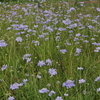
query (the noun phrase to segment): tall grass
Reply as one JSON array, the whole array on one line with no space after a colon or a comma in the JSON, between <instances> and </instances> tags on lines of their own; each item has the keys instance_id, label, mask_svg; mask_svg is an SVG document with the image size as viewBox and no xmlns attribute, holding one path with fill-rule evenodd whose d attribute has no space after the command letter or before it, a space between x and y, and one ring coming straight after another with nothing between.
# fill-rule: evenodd
<instances>
[{"instance_id":1,"label":"tall grass","mask_svg":"<svg viewBox=\"0 0 100 100\"><path fill-rule=\"evenodd\" d=\"M99 3L93 4L74 5L74 4L70 5L66 3L55 3L40 3L40 4L33 2L29 3L11 5L9 2L6 6L3 2L0 6L0 69L0 100L14 100L99 100L100 96L100 85L99 87L100 81L100 55L99 57L100 51L100 28L99 30L100 24L100 18L99 14L100 12L100 8Z\"/></svg>"}]
</instances>

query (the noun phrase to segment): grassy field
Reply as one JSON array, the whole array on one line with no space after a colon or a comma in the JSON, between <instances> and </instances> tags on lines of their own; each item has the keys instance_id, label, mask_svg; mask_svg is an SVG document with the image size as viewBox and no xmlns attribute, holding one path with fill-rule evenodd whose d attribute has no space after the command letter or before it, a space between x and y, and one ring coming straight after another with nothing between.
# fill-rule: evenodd
<instances>
[{"instance_id":1,"label":"grassy field","mask_svg":"<svg viewBox=\"0 0 100 100\"><path fill-rule=\"evenodd\" d=\"M11 2L7 4L3 3L0 4L0 100L100 100L100 3L96 3L82 4L78 3L69 5L70 4L65 2L61 3L38 3L34 2L24 3L26 2L16 4Z\"/></svg>"}]
</instances>

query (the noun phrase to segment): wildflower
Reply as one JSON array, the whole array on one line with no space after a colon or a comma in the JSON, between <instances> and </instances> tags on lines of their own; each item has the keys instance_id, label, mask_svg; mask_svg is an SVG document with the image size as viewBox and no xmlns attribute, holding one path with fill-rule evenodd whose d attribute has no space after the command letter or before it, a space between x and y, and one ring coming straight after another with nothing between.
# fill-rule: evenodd
<instances>
[{"instance_id":1,"label":"wildflower","mask_svg":"<svg viewBox=\"0 0 100 100\"><path fill-rule=\"evenodd\" d=\"M86 81L84 79L80 79L79 82L80 83L84 83Z\"/></svg>"},{"instance_id":2,"label":"wildflower","mask_svg":"<svg viewBox=\"0 0 100 100\"><path fill-rule=\"evenodd\" d=\"M46 65L44 61L39 61L37 65L41 67L45 65Z\"/></svg>"},{"instance_id":3,"label":"wildflower","mask_svg":"<svg viewBox=\"0 0 100 100\"><path fill-rule=\"evenodd\" d=\"M47 65L53 66L52 65L52 61L49 59L46 60Z\"/></svg>"},{"instance_id":4,"label":"wildflower","mask_svg":"<svg viewBox=\"0 0 100 100\"><path fill-rule=\"evenodd\" d=\"M56 69L52 69L54 68L50 69L49 68L49 72L51 75L52 76L56 74L57 74Z\"/></svg>"},{"instance_id":5,"label":"wildflower","mask_svg":"<svg viewBox=\"0 0 100 100\"><path fill-rule=\"evenodd\" d=\"M64 54L66 54L64 53L68 51L66 49L63 49L59 51L62 52Z\"/></svg>"},{"instance_id":6,"label":"wildflower","mask_svg":"<svg viewBox=\"0 0 100 100\"><path fill-rule=\"evenodd\" d=\"M48 95L49 96L53 96L51 95L57 93L55 91L51 91Z\"/></svg>"},{"instance_id":7,"label":"wildflower","mask_svg":"<svg viewBox=\"0 0 100 100\"><path fill-rule=\"evenodd\" d=\"M100 12L100 8L95 9L99 12Z\"/></svg>"},{"instance_id":8,"label":"wildflower","mask_svg":"<svg viewBox=\"0 0 100 100\"><path fill-rule=\"evenodd\" d=\"M58 96L55 100L63 100L62 97Z\"/></svg>"},{"instance_id":9,"label":"wildflower","mask_svg":"<svg viewBox=\"0 0 100 100\"><path fill-rule=\"evenodd\" d=\"M50 91L46 88L41 88L43 89L39 90L39 93L46 93Z\"/></svg>"},{"instance_id":10,"label":"wildflower","mask_svg":"<svg viewBox=\"0 0 100 100\"><path fill-rule=\"evenodd\" d=\"M0 40L0 47L6 47L8 44L3 41L5 40Z\"/></svg>"},{"instance_id":11,"label":"wildflower","mask_svg":"<svg viewBox=\"0 0 100 100\"><path fill-rule=\"evenodd\" d=\"M21 37L17 37L16 40L18 42L22 42L22 38Z\"/></svg>"},{"instance_id":12,"label":"wildflower","mask_svg":"<svg viewBox=\"0 0 100 100\"><path fill-rule=\"evenodd\" d=\"M19 83L15 83L10 85L10 89L15 90L13 89L18 89L20 88L18 87L23 85L23 83L17 84Z\"/></svg>"},{"instance_id":13,"label":"wildflower","mask_svg":"<svg viewBox=\"0 0 100 100\"><path fill-rule=\"evenodd\" d=\"M71 24L71 20L67 19L62 21L65 25L67 25Z\"/></svg>"},{"instance_id":14,"label":"wildflower","mask_svg":"<svg viewBox=\"0 0 100 100\"><path fill-rule=\"evenodd\" d=\"M68 96L69 94L64 93L64 96Z\"/></svg>"},{"instance_id":15,"label":"wildflower","mask_svg":"<svg viewBox=\"0 0 100 100\"><path fill-rule=\"evenodd\" d=\"M81 67L76 68L79 70L83 70L83 68Z\"/></svg>"},{"instance_id":16,"label":"wildflower","mask_svg":"<svg viewBox=\"0 0 100 100\"><path fill-rule=\"evenodd\" d=\"M7 65L3 65L1 69L3 71L9 66Z\"/></svg>"},{"instance_id":17,"label":"wildflower","mask_svg":"<svg viewBox=\"0 0 100 100\"><path fill-rule=\"evenodd\" d=\"M77 48L76 49L76 53L80 53L81 51L81 49Z\"/></svg>"},{"instance_id":18,"label":"wildflower","mask_svg":"<svg viewBox=\"0 0 100 100\"><path fill-rule=\"evenodd\" d=\"M22 57L23 59L24 60L30 57L32 55L30 54L26 54Z\"/></svg>"},{"instance_id":19,"label":"wildflower","mask_svg":"<svg viewBox=\"0 0 100 100\"><path fill-rule=\"evenodd\" d=\"M100 80L100 76L99 76L93 81L99 81Z\"/></svg>"},{"instance_id":20,"label":"wildflower","mask_svg":"<svg viewBox=\"0 0 100 100\"><path fill-rule=\"evenodd\" d=\"M97 92L100 92L100 88L99 89L98 87Z\"/></svg>"},{"instance_id":21,"label":"wildflower","mask_svg":"<svg viewBox=\"0 0 100 100\"><path fill-rule=\"evenodd\" d=\"M9 100L13 100L16 99L12 96L9 96L8 99Z\"/></svg>"},{"instance_id":22,"label":"wildflower","mask_svg":"<svg viewBox=\"0 0 100 100\"><path fill-rule=\"evenodd\" d=\"M23 79L23 83L26 84L26 82L29 80L27 79Z\"/></svg>"},{"instance_id":23,"label":"wildflower","mask_svg":"<svg viewBox=\"0 0 100 100\"><path fill-rule=\"evenodd\" d=\"M63 83L63 88L65 85L67 89L72 87L75 86L74 81L70 80L67 80L67 81Z\"/></svg>"}]
</instances>

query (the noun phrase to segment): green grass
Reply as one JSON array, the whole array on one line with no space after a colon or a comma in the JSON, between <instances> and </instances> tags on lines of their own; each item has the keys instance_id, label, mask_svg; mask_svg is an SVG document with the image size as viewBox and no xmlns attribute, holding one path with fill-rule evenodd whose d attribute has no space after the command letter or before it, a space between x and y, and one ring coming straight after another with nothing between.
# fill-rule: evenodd
<instances>
[{"instance_id":1,"label":"green grass","mask_svg":"<svg viewBox=\"0 0 100 100\"><path fill-rule=\"evenodd\" d=\"M99 45L93 45L93 43L100 43L100 33L99 29L100 17L98 17L99 13L95 8L100 8L100 3L85 4L85 6L75 5L60 4L51 3L53 4L47 3L41 3L38 7L37 3L31 2L27 3L23 2L23 3L13 4L15 3L1 4L0 7L0 39L5 41L8 45L5 47L0 47L0 68L6 65L9 66L4 70L0 69L0 100L7 100L9 96L13 96L17 100L56 100L57 96L61 96L65 100L100 100L100 93L96 91L99 88L100 80L94 81L100 74L100 52L94 52ZM62 85L67 79L74 80L75 86L68 89L66 87L62 87ZM28 81L17 89L10 89L10 85L15 83L22 83L23 79L27 79ZM48 93L39 93L39 89L46 88L51 91L52 90L57 93L50 96L48 96ZM41 67L37 65L39 61L44 61L45 63L48 58L52 61L52 66L48 65L47 64ZM57 74L51 77L48 71L51 67L57 70ZM31 61L27 63L27 59L23 61L23 56L26 54L30 54ZM62 21L67 19L72 22L68 25L65 25ZM81 52L75 57L75 53L77 48L81 49ZM86 81L85 83L79 84L79 79L85 79ZM21 37L22 41L17 43L16 39L17 37ZM60 50L65 49L68 51L63 54ZM43 12L46 11L53 11L47 15ZM79 26L75 27L69 26L74 24L75 23ZM77 70L78 67L83 67L83 70ZM68 12L71 7L76 9ZM88 25L91 25L95 28L89 28ZM64 93L70 94L68 96L64 96ZM67 30L62 30L59 28L64 28ZM76 36L79 32L81 36ZM0 46L3 45L0 41ZM43 37L39 38L41 34ZM37 75L41 76L39 79ZM91 15L89 16L86 17L85 15ZM93 20L97 21L96 24ZM33 25L39 25L36 27ZM16 33L20 33L17 36ZM38 41L37 43L33 41ZM88 41L87 43L84 41ZM50 84L50 86L47 85Z\"/></svg>"}]
</instances>

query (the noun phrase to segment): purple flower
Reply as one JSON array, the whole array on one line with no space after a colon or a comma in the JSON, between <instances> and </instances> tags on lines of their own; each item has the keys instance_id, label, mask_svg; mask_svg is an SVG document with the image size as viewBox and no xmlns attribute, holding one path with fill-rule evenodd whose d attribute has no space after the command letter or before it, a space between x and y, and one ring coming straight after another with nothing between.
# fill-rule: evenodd
<instances>
[{"instance_id":1,"label":"purple flower","mask_svg":"<svg viewBox=\"0 0 100 100\"><path fill-rule=\"evenodd\" d=\"M52 66L52 61L49 59L46 60L47 65Z\"/></svg>"},{"instance_id":2,"label":"purple flower","mask_svg":"<svg viewBox=\"0 0 100 100\"><path fill-rule=\"evenodd\" d=\"M57 93L55 91L51 91L48 95L49 96L53 96L51 95Z\"/></svg>"},{"instance_id":3,"label":"purple flower","mask_svg":"<svg viewBox=\"0 0 100 100\"><path fill-rule=\"evenodd\" d=\"M3 65L1 69L3 71L9 66L7 65Z\"/></svg>"},{"instance_id":4,"label":"purple flower","mask_svg":"<svg viewBox=\"0 0 100 100\"><path fill-rule=\"evenodd\" d=\"M23 85L23 83L17 84L19 83L15 83L10 85L10 89L15 90L13 89L18 89L20 88L18 87Z\"/></svg>"},{"instance_id":5,"label":"purple flower","mask_svg":"<svg viewBox=\"0 0 100 100\"><path fill-rule=\"evenodd\" d=\"M66 51L67 53L67 50L65 49L62 49L59 51L63 53L64 55Z\"/></svg>"},{"instance_id":6,"label":"purple flower","mask_svg":"<svg viewBox=\"0 0 100 100\"><path fill-rule=\"evenodd\" d=\"M68 80L62 84L63 88L65 85L67 89L72 87L75 86L74 81L70 80Z\"/></svg>"},{"instance_id":7,"label":"purple flower","mask_svg":"<svg viewBox=\"0 0 100 100\"><path fill-rule=\"evenodd\" d=\"M9 100L13 100L16 99L12 96L9 96L8 99Z\"/></svg>"},{"instance_id":8,"label":"purple flower","mask_svg":"<svg viewBox=\"0 0 100 100\"><path fill-rule=\"evenodd\" d=\"M100 88L99 89L98 87L97 92L100 92Z\"/></svg>"},{"instance_id":9,"label":"purple flower","mask_svg":"<svg viewBox=\"0 0 100 100\"><path fill-rule=\"evenodd\" d=\"M83 70L83 68L81 67L76 68L79 70Z\"/></svg>"},{"instance_id":10,"label":"purple flower","mask_svg":"<svg viewBox=\"0 0 100 100\"><path fill-rule=\"evenodd\" d=\"M99 76L93 81L99 81L100 80L100 76Z\"/></svg>"},{"instance_id":11,"label":"purple flower","mask_svg":"<svg viewBox=\"0 0 100 100\"><path fill-rule=\"evenodd\" d=\"M46 65L44 61L39 61L37 65L41 67L45 65Z\"/></svg>"},{"instance_id":12,"label":"purple flower","mask_svg":"<svg viewBox=\"0 0 100 100\"><path fill-rule=\"evenodd\" d=\"M81 51L81 49L77 48L76 49L76 53L80 53Z\"/></svg>"},{"instance_id":13,"label":"purple flower","mask_svg":"<svg viewBox=\"0 0 100 100\"><path fill-rule=\"evenodd\" d=\"M86 81L84 79L80 79L79 82L80 83L84 83Z\"/></svg>"},{"instance_id":14,"label":"purple flower","mask_svg":"<svg viewBox=\"0 0 100 100\"><path fill-rule=\"evenodd\" d=\"M63 100L62 97L58 96L57 97L55 100Z\"/></svg>"},{"instance_id":15,"label":"purple flower","mask_svg":"<svg viewBox=\"0 0 100 100\"><path fill-rule=\"evenodd\" d=\"M8 44L3 41L5 40L0 40L0 47L6 47Z\"/></svg>"},{"instance_id":16,"label":"purple flower","mask_svg":"<svg viewBox=\"0 0 100 100\"><path fill-rule=\"evenodd\" d=\"M39 93L46 93L50 91L46 88L41 88L43 89L39 90Z\"/></svg>"},{"instance_id":17,"label":"purple flower","mask_svg":"<svg viewBox=\"0 0 100 100\"><path fill-rule=\"evenodd\" d=\"M21 37L17 37L16 40L18 42L22 42L22 38Z\"/></svg>"},{"instance_id":18,"label":"purple flower","mask_svg":"<svg viewBox=\"0 0 100 100\"><path fill-rule=\"evenodd\" d=\"M56 75L57 74L56 69L51 68L50 70L49 68L49 72L51 76Z\"/></svg>"},{"instance_id":19,"label":"purple flower","mask_svg":"<svg viewBox=\"0 0 100 100\"><path fill-rule=\"evenodd\" d=\"M100 8L95 9L99 12L100 12Z\"/></svg>"}]
</instances>

